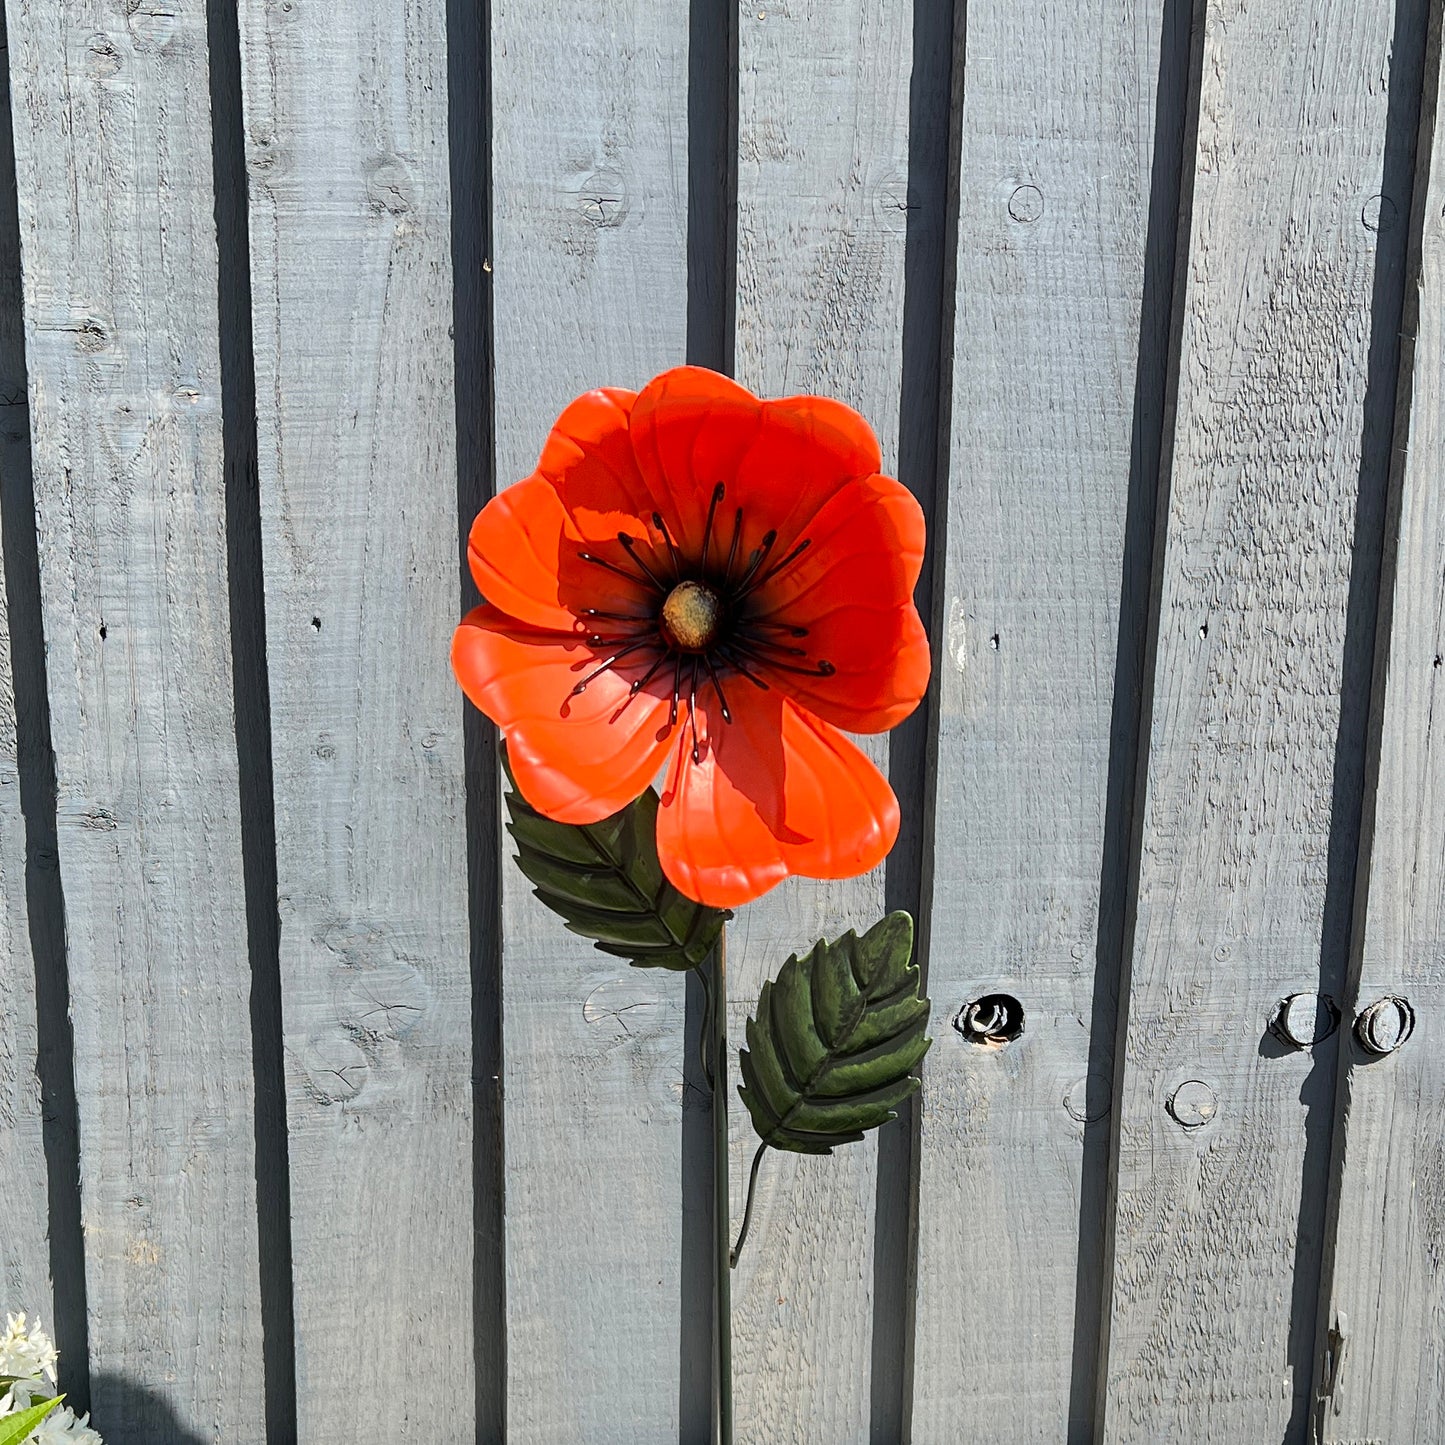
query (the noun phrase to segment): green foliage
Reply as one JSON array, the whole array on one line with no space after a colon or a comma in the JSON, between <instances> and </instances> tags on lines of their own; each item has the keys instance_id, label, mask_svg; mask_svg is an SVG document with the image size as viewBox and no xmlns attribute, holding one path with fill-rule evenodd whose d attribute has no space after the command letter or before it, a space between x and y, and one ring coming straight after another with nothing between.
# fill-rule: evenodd
<instances>
[{"instance_id":1,"label":"green foliage","mask_svg":"<svg viewBox=\"0 0 1445 1445\"><path fill-rule=\"evenodd\" d=\"M18 1413L0 1418L0 1445L19 1445L33 1433L53 1409L60 1404L64 1397L58 1396Z\"/></svg>"},{"instance_id":2,"label":"green foliage","mask_svg":"<svg viewBox=\"0 0 1445 1445\"><path fill-rule=\"evenodd\" d=\"M535 896L563 918L569 930L593 940L597 948L640 966L684 970L696 967L705 960L730 912L705 906L685 897L663 875L656 848L657 793L650 788L625 809L593 825L572 825L549 820L529 806L512 785L506 796L519 867L534 885Z\"/></svg>"},{"instance_id":3,"label":"green foliage","mask_svg":"<svg viewBox=\"0 0 1445 1445\"><path fill-rule=\"evenodd\" d=\"M756 1017L748 1019L747 1048L741 1052L742 1096L763 1144L793 1152L827 1154L837 1145L862 1139L862 1132L895 1118L897 1106L920 1086L912 1073L932 1042L925 1034L931 1006L919 996L920 972L911 962L914 922L906 912L894 912L859 937L852 930L831 944L820 941L805 958L789 957L774 980L763 984Z\"/></svg>"}]
</instances>

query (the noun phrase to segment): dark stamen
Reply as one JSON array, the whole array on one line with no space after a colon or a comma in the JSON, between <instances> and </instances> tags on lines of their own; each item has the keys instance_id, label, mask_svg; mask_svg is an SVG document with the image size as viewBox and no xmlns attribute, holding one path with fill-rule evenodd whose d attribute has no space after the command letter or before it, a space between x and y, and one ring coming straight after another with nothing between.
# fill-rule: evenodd
<instances>
[{"instance_id":1,"label":"dark stamen","mask_svg":"<svg viewBox=\"0 0 1445 1445\"><path fill-rule=\"evenodd\" d=\"M740 541L743 513L742 508L737 508L735 516L735 525L723 577L724 586L730 581L732 569Z\"/></svg>"},{"instance_id":2,"label":"dark stamen","mask_svg":"<svg viewBox=\"0 0 1445 1445\"><path fill-rule=\"evenodd\" d=\"M727 700L716 669L710 656L704 655L704 661L714 689L718 697L722 716L725 723L731 724L732 719Z\"/></svg>"},{"instance_id":3,"label":"dark stamen","mask_svg":"<svg viewBox=\"0 0 1445 1445\"><path fill-rule=\"evenodd\" d=\"M610 721L615 723L623 714L650 680L670 659L670 653L662 652L653 662L646 674L630 683L627 696L612 715Z\"/></svg>"},{"instance_id":4,"label":"dark stamen","mask_svg":"<svg viewBox=\"0 0 1445 1445\"><path fill-rule=\"evenodd\" d=\"M748 567L740 581L730 600L735 601L744 595L749 583L767 556L777 539L777 531L769 530L764 536L761 546L752 553Z\"/></svg>"},{"instance_id":5,"label":"dark stamen","mask_svg":"<svg viewBox=\"0 0 1445 1445\"><path fill-rule=\"evenodd\" d=\"M700 557L702 567L706 570L711 534L717 508L725 493L725 483L719 482L714 486L707 515Z\"/></svg>"},{"instance_id":6,"label":"dark stamen","mask_svg":"<svg viewBox=\"0 0 1445 1445\"><path fill-rule=\"evenodd\" d=\"M805 539L792 551L749 586L735 594L733 600L738 601L756 589L775 579L811 546L811 539Z\"/></svg>"},{"instance_id":7,"label":"dark stamen","mask_svg":"<svg viewBox=\"0 0 1445 1445\"><path fill-rule=\"evenodd\" d=\"M656 659L645 675L631 683L629 690L629 696L634 697L650 682L653 677L666 663L669 659L669 653L663 652Z\"/></svg>"},{"instance_id":8,"label":"dark stamen","mask_svg":"<svg viewBox=\"0 0 1445 1445\"><path fill-rule=\"evenodd\" d=\"M650 645L650 641L640 641L621 649L606 660L580 681L571 690L571 696L580 695L591 681L612 668L621 659L645 646Z\"/></svg>"},{"instance_id":9,"label":"dark stamen","mask_svg":"<svg viewBox=\"0 0 1445 1445\"><path fill-rule=\"evenodd\" d=\"M652 520L655 527L661 532L666 544L673 571L673 583L680 579L682 571L681 560L669 531L663 518L659 512L653 511Z\"/></svg>"},{"instance_id":10,"label":"dark stamen","mask_svg":"<svg viewBox=\"0 0 1445 1445\"><path fill-rule=\"evenodd\" d=\"M625 614L601 610L594 608L586 608L581 610L581 615L609 620L641 622L648 622L653 620L645 615Z\"/></svg>"},{"instance_id":11,"label":"dark stamen","mask_svg":"<svg viewBox=\"0 0 1445 1445\"><path fill-rule=\"evenodd\" d=\"M740 629L740 638L754 649L763 648L788 656L801 657L807 656L807 649L800 647L791 647L760 637L752 637L746 629Z\"/></svg>"},{"instance_id":12,"label":"dark stamen","mask_svg":"<svg viewBox=\"0 0 1445 1445\"><path fill-rule=\"evenodd\" d=\"M734 639L731 645L758 664L778 670L806 676L829 677L835 675L836 669L832 663L826 660L820 660L814 668L806 668L782 662L768 656L759 654L746 639Z\"/></svg>"},{"instance_id":13,"label":"dark stamen","mask_svg":"<svg viewBox=\"0 0 1445 1445\"><path fill-rule=\"evenodd\" d=\"M587 635L585 640L589 646L597 647L602 646L610 646L630 641L639 637L651 634L651 628L645 628L640 631L636 631L617 636L605 636L599 632Z\"/></svg>"},{"instance_id":14,"label":"dark stamen","mask_svg":"<svg viewBox=\"0 0 1445 1445\"><path fill-rule=\"evenodd\" d=\"M579 553L581 560L604 568L652 591L652 583L646 578L633 573L605 559L588 552L584 551Z\"/></svg>"},{"instance_id":15,"label":"dark stamen","mask_svg":"<svg viewBox=\"0 0 1445 1445\"><path fill-rule=\"evenodd\" d=\"M788 635L799 638L807 636L809 628L774 621L749 619L739 625L749 631L758 631L763 630L784 632Z\"/></svg>"},{"instance_id":16,"label":"dark stamen","mask_svg":"<svg viewBox=\"0 0 1445 1445\"><path fill-rule=\"evenodd\" d=\"M694 655L691 671L689 691L689 715L692 737L692 760L696 764L701 762L697 725L696 691L698 671L698 658Z\"/></svg>"},{"instance_id":17,"label":"dark stamen","mask_svg":"<svg viewBox=\"0 0 1445 1445\"><path fill-rule=\"evenodd\" d=\"M671 705L669 717L669 727L676 725L680 701L681 687L681 676L684 657L681 653L676 654Z\"/></svg>"},{"instance_id":18,"label":"dark stamen","mask_svg":"<svg viewBox=\"0 0 1445 1445\"><path fill-rule=\"evenodd\" d=\"M647 576L660 593L668 591L668 584L662 581L652 570L636 551L635 539L625 532L619 532L616 537L619 543L633 560Z\"/></svg>"},{"instance_id":19,"label":"dark stamen","mask_svg":"<svg viewBox=\"0 0 1445 1445\"><path fill-rule=\"evenodd\" d=\"M761 690L769 690L769 686L766 681L758 677L735 656L728 647L720 647L717 651L720 659L751 682Z\"/></svg>"}]
</instances>

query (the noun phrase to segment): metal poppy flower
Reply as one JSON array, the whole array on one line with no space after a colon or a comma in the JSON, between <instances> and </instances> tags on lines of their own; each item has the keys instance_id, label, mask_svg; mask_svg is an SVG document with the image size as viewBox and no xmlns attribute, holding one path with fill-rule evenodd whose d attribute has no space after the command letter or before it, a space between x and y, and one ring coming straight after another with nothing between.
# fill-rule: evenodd
<instances>
[{"instance_id":1,"label":"metal poppy flower","mask_svg":"<svg viewBox=\"0 0 1445 1445\"><path fill-rule=\"evenodd\" d=\"M453 667L466 694L504 733L516 785L533 808L558 821L584 824L611 815L639 795L667 764L656 835L663 870L679 890L697 901L726 908L755 898L791 874L833 879L867 871L887 854L899 830L898 804L884 776L842 730L866 734L891 729L917 706L929 678L929 646L912 598L925 547L924 516L907 489L882 474L878 442L862 417L836 401L806 396L763 402L721 374L686 366L659 375L640 392L592 391L570 404L553 427L534 475L507 488L479 513L469 536L470 567L486 602L464 618L453 639Z\"/></svg>"}]
</instances>

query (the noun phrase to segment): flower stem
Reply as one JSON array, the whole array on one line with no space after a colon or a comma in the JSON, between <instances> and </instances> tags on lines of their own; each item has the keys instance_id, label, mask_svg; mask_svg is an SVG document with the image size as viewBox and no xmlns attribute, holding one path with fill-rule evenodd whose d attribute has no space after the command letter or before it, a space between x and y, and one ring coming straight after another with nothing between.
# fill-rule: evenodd
<instances>
[{"instance_id":1,"label":"flower stem","mask_svg":"<svg viewBox=\"0 0 1445 1445\"><path fill-rule=\"evenodd\" d=\"M714 1287L718 1445L733 1445L732 1353L730 1275L729 1164L727 1054L726 930L725 925L709 962L712 985L709 991L710 1013L708 1021L712 1044L714 1201L713 1235L714 1239Z\"/></svg>"},{"instance_id":2,"label":"flower stem","mask_svg":"<svg viewBox=\"0 0 1445 1445\"><path fill-rule=\"evenodd\" d=\"M761 1163L768 1145L764 1142L759 1145L752 1162L749 1178L744 1215L737 1240L731 1251L729 1261L730 1267L735 1268L748 1235L752 1218L756 1185Z\"/></svg>"}]
</instances>

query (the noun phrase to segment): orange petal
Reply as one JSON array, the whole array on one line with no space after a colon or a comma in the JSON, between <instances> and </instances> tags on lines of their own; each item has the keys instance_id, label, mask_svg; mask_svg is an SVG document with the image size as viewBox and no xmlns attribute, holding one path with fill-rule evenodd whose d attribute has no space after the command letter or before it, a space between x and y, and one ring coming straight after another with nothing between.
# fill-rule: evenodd
<instances>
[{"instance_id":1,"label":"orange petal","mask_svg":"<svg viewBox=\"0 0 1445 1445\"><path fill-rule=\"evenodd\" d=\"M535 809L561 822L588 823L609 816L641 794L662 766L673 729L667 724L670 700L655 683L628 701L631 681L644 675L650 663L644 651L639 662L624 661L593 679L582 694L573 697L572 688L606 659L582 640L523 626L490 605L471 611L453 634L452 668L469 699L503 730L514 776L524 797Z\"/></svg>"},{"instance_id":2,"label":"orange petal","mask_svg":"<svg viewBox=\"0 0 1445 1445\"><path fill-rule=\"evenodd\" d=\"M786 831L805 835L806 842L783 842L784 856L791 873L817 878L847 878L866 872L884 859L896 840L901 822L897 800L886 778L866 755L835 727L785 700L783 708L783 746L787 761L786 784Z\"/></svg>"},{"instance_id":3,"label":"orange petal","mask_svg":"<svg viewBox=\"0 0 1445 1445\"><path fill-rule=\"evenodd\" d=\"M645 533L655 502L636 464L630 432L630 421L637 394L616 388L588 392L569 403L553 426L538 464L537 472L551 480L579 536L593 542L613 540L618 532Z\"/></svg>"},{"instance_id":4,"label":"orange petal","mask_svg":"<svg viewBox=\"0 0 1445 1445\"><path fill-rule=\"evenodd\" d=\"M683 551L690 556L700 555L712 493L718 481L727 485L729 495L717 514L708 555L719 562L731 530L731 515L741 500L732 497L738 466L758 433L764 405L745 389L723 375L700 367L684 366L664 372L649 383L638 396L631 415L632 444L640 470L657 510L665 517Z\"/></svg>"},{"instance_id":5,"label":"orange petal","mask_svg":"<svg viewBox=\"0 0 1445 1445\"><path fill-rule=\"evenodd\" d=\"M487 504L473 522L467 552L473 576L484 598L515 618L536 627L562 631L592 630L593 624L578 620L585 609L647 616L655 600L645 585L587 561L583 553L603 557L635 577L639 570L613 537L598 542L580 535L551 480L538 474L512 485ZM640 523L628 518L634 531Z\"/></svg>"},{"instance_id":6,"label":"orange petal","mask_svg":"<svg viewBox=\"0 0 1445 1445\"><path fill-rule=\"evenodd\" d=\"M763 421L754 443L737 468L738 503L747 508L748 540L753 546L754 517L760 531L777 530L778 538L773 556L782 558L800 536L810 535L816 512L841 488L851 481L877 474L882 468L878 440L864 417L842 403L826 397L796 396L764 403Z\"/></svg>"},{"instance_id":7,"label":"orange petal","mask_svg":"<svg viewBox=\"0 0 1445 1445\"><path fill-rule=\"evenodd\" d=\"M821 717L855 733L889 730L915 709L926 691L930 670L928 639L912 599L924 555L925 527L922 511L908 490L891 478L876 475L842 487L807 526L808 551L754 595L755 614L809 629L805 645L810 663L826 660L836 669L830 677L817 677L761 668L771 682Z\"/></svg>"},{"instance_id":8,"label":"orange petal","mask_svg":"<svg viewBox=\"0 0 1445 1445\"><path fill-rule=\"evenodd\" d=\"M738 508L743 510L740 558L745 559L771 529L778 533L773 556L783 556L827 499L848 482L880 471L879 443L867 423L857 412L832 399L801 395L763 403L730 379L702 368L681 367L662 374L644 388L633 407L631 429L638 467L657 506L690 556L700 552L715 487L721 481L727 490L718 508L708 552L714 564L725 560Z\"/></svg>"},{"instance_id":9,"label":"orange petal","mask_svg":"<svg viewBox=\"0 0 1445 1445\"><path fill-rule=\"evenodd\" d=\"M700 703L697 714L702 760L693 762L691 729L682 728L663 790L657 828L657 846L664 873L684 895L716 907L734 907L760 896L789 874L775 829L781 826L783 790L783 759L779 715L781 700L775 696L756 707L740 704L733 708L734 722L726 724L712 707Z\"/></svg>"},{"instance_id":10,"label":"orange petal","mask_svg":"<svg viewBox=\"0 0 1445 1445\"><path fill-rule=\"evenodd\" d=\"M808 717L792 702L771 691L760 697L734 701L732 723L723 722L712 701L699 707L700 761L693 761L690 731L681 731L663 793L657 840L663 871L685 895L714 906L733 907L762 895L790 873L827 878L852 876L877 865L896 839L899 824L898 805L886 780L867 757L828 723Z\"/></svg>"}]
</instances>

